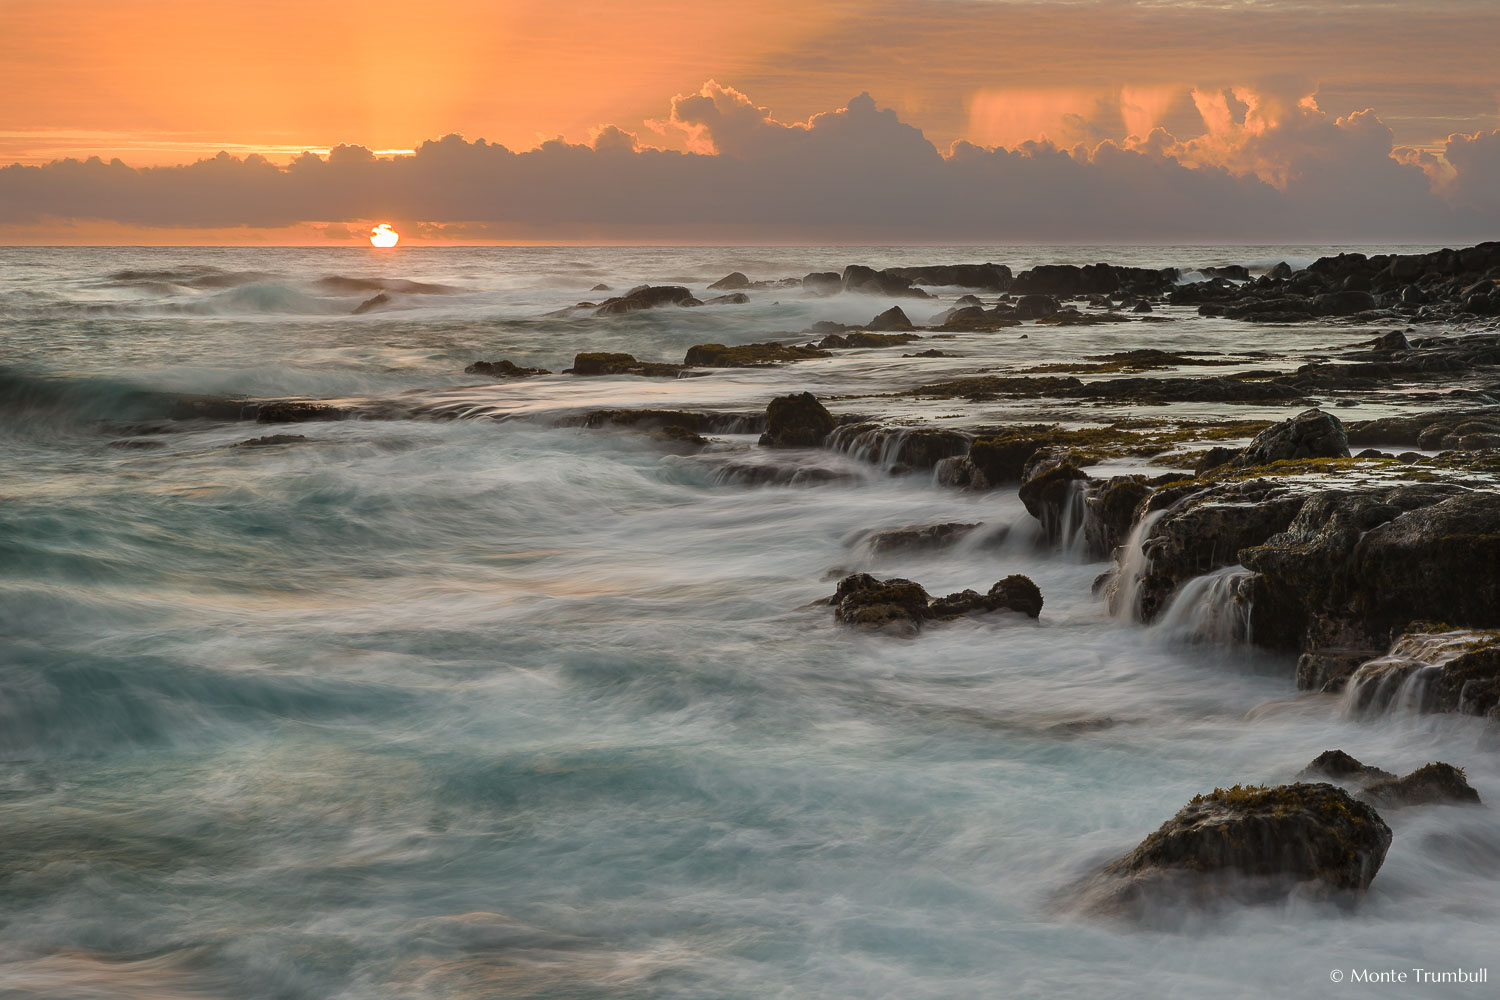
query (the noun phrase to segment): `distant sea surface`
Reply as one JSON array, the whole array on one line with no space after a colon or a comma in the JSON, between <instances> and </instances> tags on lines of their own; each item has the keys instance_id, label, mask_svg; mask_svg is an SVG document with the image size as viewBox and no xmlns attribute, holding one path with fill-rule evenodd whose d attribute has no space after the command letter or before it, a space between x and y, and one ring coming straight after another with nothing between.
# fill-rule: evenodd
<instances>
[{"instance_id":1,"label":"distant sea surface","mask_svg":"<svg viewBox=\"0 0 1500 1000\"><path fill-rule=\"evenodd\" d=\"M834 412L938 426L1120 419L1129 406L915 401L889 393L957 374L1009 370L1146 347L1245 354L1247 368L1356 339L1347 326L1250 327L1163 308L1160 322L1011 330L679 380L556 376L501 382L463 373L477 359L562 370L583 350L678 362L690 345L787 339L822 319L857 324L898 303L921 325L966 290L936 288L930 301L755 288L748 303L602 317L557 311L647 283L705 287L733 270L768 280L862 264L1107 262L1155 267L1304 265L1335 247L1022 247L0 249L0 996L38 998L955 997L1324 997L1332 968L1470 968L1496 956L1500 822L1493 810L1411 810L1369 895L1353 912L1311 901L1223 912L1168 933L1066 917L1059 894L1214 786L1285 780L1330 747L1401 773L1436 759L1462 763L1485 801L1500 801L1500 763L1475 720L1447 715L1346 719L1336 699L1296 696L1289 660L1205 640L1203 609L1184 606L1152 628L1110 618L1089 586L1105 565L1044 548L1013 490L968 494L840 452L789 452L783 460L834 473L809 486L753 486L724 477L723 455L756 460L753 435L726 433L702 456L639 434L574 426L588 410L645 406L753 413L784 392L814 391ZM1024 572L1046 596L1039 623L999 615L930 628L914 640L840 629L821 605L842 573L864 570L916 579L938 595ZM291 426L163 418L176 394L329 400L369 417ZM980 521L976 542L938 553L880 556L861 541L872 528ZM1284 408L1192 404L1179 415L1283 419ZM306 440L235 448L274 432ZM902 358L930 345L955 357Z\"/></svg>"}]
</instances>

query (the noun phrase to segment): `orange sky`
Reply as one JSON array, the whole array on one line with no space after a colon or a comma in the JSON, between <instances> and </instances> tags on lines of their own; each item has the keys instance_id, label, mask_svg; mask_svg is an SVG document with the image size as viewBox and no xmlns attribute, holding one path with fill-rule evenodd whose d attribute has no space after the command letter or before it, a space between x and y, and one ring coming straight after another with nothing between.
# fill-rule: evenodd
<instances>
[{"instance_id":1,"label":"orange sky","mask_svg":"<svg viewBox=\"0 0 1500 1000\"><path fill-rule=\"evenodd\" d=\"M377 149L408 149L424 138L457 131L524 150L558 134L577 142L602 123L620 124L658 145L681 144L681 135L652 133L649 122L664 115L668 99L714 78L752 94L783 120L803 119L867 89L943 147L956 138L1007 143L1044 134L1068 140L1076 116L1124 91L1144 96L1150 114L1192 116L1192 87L1293 79L1335 114L1375 107L1403 144L1434 147L1449 133L1496 126L1500 75L1490 42L1500 41L1500 5L1487 0L1387 0L1310 4L1285 0L1014 2L1003 0L765 0L638 0L631 2L508 0L129 0L4 0L0 19L0 162L44 162L62 155L117 155L133 165L182 162L220 150L264 152L276 159L349 141Z\"/></svg>"},{"instance_id":2,"label":"orange sky","mask_svg":"<svg viewBox=\"0 0 1500 1000\"><path fill-rule=\"evenodd\" d=\"M780 123L802 122L867 91L944 152L957 140L1013 148L1033 138L1088 149L1105 139L1125 145L1160 125L1175 138L1167 153L1188 164L1281 180L1261 166L1317 142L1323 114L1371 137L1373 158L1426 156L1436 184L1453 172L1441 156L1447 136L1500 128L1500 2L1493 0L599 0L64 0L0 0L0 166L96 155L138 167L187 163L224 151L287 163L297 154L351 142L389 156L452 132L526 151L551 138L587 143L606 123L636 134L642 146L693 149L693 132L667 123L674 95L697 93L708 79L745 93ZM0 226L0 242L321 242L331 238L325 221L275 229L178 229L36 215ZM1235 127L1225 134L1220 105L1232 94L1258 95L1261 112L1228 106ZM448 239L423 230L413 222L409 239ZM1312 100L1317 116L1286 111ZM1258 134L1268 123L1287 125L1272 137ZM480 242L511 238L491 230ZM1369 107L1380 120L1353 117ZM543 238L517 229L515 240Z\"/></svg>"}]
</instances>

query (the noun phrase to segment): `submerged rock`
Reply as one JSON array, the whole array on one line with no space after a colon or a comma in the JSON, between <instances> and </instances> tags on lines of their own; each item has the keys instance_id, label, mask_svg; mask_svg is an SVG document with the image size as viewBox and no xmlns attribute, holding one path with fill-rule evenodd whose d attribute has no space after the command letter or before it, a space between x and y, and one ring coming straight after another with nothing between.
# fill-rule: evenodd
<instances>
[{"instance_id":1,"label":"submerged rock","mask_svg":"<svg viewBox=\"0 0 1500 1000\"><path fill-rule=\"evenodd\" d=\"M1211 903L1225 898L1249 902L1280 900L1294 892L1343 897L1364 893L1378 872L1393 838L1390 829L1374 809L1331 783L1295 784L1270 787L1233 787L1198 796L1131 852L1104 867L1085 891L1085 907L1100 914L1151 917L1158 907L1174 907L1186 902Z\"/></svg>"},{"instance_id":2,"label":"submerged rock","mask_svg":"<svg viewBox=\"0 0 1500 1000\"><path fill-rule=\"evenodd\" d=\"M760 439L760 445L774 447L818 447L834 429L835 421L827 409L810 393L803 393L779 397L770 402L767 409L767 429Z\"/></svg>"},{"instance_id":3,"label":"submerged rock","mask_svg":"<svg viewBox=\"0 0 1500 1000\"><path fill-rule=\"evenodd\" d=\"M292 434L274 434L246 440L230 445L235 448L252 447L261 447L291 444L308 441L306 435Z\"/></svg>"},{"instance_id":4,"label":"submerged rock","mask_svg":"<svg viewBox=\"0 0 1500 1000\"><path fill-rule=\"evenodd\" d=\"M565 370L563 374L587 376L629 375L647 377L667 377L674 378L682 374L685 366L663 363L638 361L634 356L627 353L587 352L577 354L572 368Z\"/></svg>"},{"instance_id":5,"label":"submerged rock","mask_svg":"<svg viewBox=\"0 0 1500 1000\"><path fill-rule=\"evenodd\" d=\"M1298 778L1311 778L1326 777L1339 781L1362 780L1381 780L1395 778L1393 774L1376 767L1364 764L1342 750L1336 749L1325 751L1308 764L1299 774Z\"/></svg>"},{"instance_id":6,"label":"submerged rock","mask_svg":"<svg viewBox=\"0 0 1500 1000\"><path fill-rule=\"evenodd\" d=\"M464 370L466 374L480 374L496 378L524 378L552 374L549 370L541 368L532 368L519 366L506 359L495 362L478 361L468 366Z\"/></svg>"},{"instance_id":7,"label":"submerged rock","mask_svg":"<svg viewBox=\"0 0 1500 1000\"><path fill-rule=\"evenodd\" d=\"M872 532L864 537L863 544L868 547L871 553L877 555L893 553L938 549L952 546L981 526L977 523L945 522L937 524L880 530Z\"/></svg>"},{"instance_id":8,"label":"submerged rock","mask_svg":"<svg viewBox=\"0 0 1500 1000\"><path fill-rule=\"evenodd\" d=\"M1434 762L1427 765L1400 778L1388 777L1365 786L1360 796L1378 805L1392 807L1451 803L1480 805L1480 796L1467 781L1464 770L1443 762Z\"/></svg>"},{"instance_id":9,"label":"submerged rock","mask_svg":"<svg viewBox=\"0 0 1500 1000\"><path fill-rule=\"evenodd\" d=\"M878 628L895 625L906 631L915 631L923 621L931 617L928 594L921 586L905 579L895 578L881 581L868 574L860 573L842 579L832 600L836 619L847 624Z\"/></svg>"},{"instance_id":10,"label":"submerged rock","mask_svg":"<svg viewBox=\"0 0 1500 1000\"><path fill-rule=\"evenodd\" d=\"M827 601L835 607L835 617L843 623L876 627L900 626L902 631L913 633L927 620L952 618L968 614L1007 611L1017 612L1034 619L1038 618L1044 602L1039 588L1025 575L1012 575L994 584L986 595L970 589L933 600L919 584L902 578L880 580L866 573L858 573L841 579L834 596Z\"/></svg>"},{"instance_id":11,"label":"submerged rock","mask_svg":"<svg viewBox=\"0 0 1500 1000\"><path fill-rule=\"evenodd\" d=\"M788 362L829 356L829 352L815 347L786 345L772 342L730 346L715 343L695 345L688 350L684 359L684 365L690 367L719 367L723 368L760 367Z\"/></svg>"}]
</instances>

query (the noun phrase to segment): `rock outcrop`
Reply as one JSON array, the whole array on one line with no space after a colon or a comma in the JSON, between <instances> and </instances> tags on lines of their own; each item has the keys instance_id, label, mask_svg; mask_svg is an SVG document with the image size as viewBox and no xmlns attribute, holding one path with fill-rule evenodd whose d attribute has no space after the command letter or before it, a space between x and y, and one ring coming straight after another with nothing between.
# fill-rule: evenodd
<instances>
[{"instance_id":1,"label":"rock outcrop","mask_svg":"<svg viewBox=\"0 0 1500 1000\"><path fill-rule=\"evenodd\" d=\"M767 409L767 429L760 439L761 446L778 447L818 447L836 427L834 419L827 409L810 393L803 393L779 397L770 402Z\"/></svg>"},{"instance_id":2,"label":"rock outcrop","mask_svg":"<svg viewBox=\"0 0 1500 1000\"><path fill-rule=\"evenodd\" d=\"M1211 904L1225 898L1248 902L1283 900L1292 892L1347 899L1364 892L1378 873L1393 838L1390 829L1374 809L1331 783L1294 784L1271 787L1233 787L1198 796L1135 849L1100 870L1085 891L1084 905L1092 912L1159 920L1159 907L1174 908L1192 902Z\"/></svg>"}]
</instances>

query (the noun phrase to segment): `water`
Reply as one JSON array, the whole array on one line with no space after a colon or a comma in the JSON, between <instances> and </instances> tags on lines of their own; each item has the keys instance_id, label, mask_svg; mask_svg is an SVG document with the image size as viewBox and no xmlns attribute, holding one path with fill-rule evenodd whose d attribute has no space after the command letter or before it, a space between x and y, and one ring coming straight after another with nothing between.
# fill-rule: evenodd
<instances>
[{"instance_id":1,"label":"water","mask_svg":"<svg viewBox=\"0 0 1500 1000\"><path fill-rule=\"evenodd\" d=\"M964 358L903 360L900 348L679 380L547 378L496 384L461 373L478 358L562 369L578 350L618 350L674 362L694 342L748 343L822 319L864 321L892 303L862 296L815 301L788 290L753 291L751 305L558 320L542 314L644 280L704 285L735 268L765 279L858 263L1096 260L1182 266L1316 256L1319 248L888 248L320 250L0 250L0 995L23 997L792 997L1325 996L1330 968L1473 967L1494 953L1500 825L1489 810L1436 807L1388 814L1397 839L1371 893L1352 914L1304 903L1238 912L1171 934L1067 917L1058 896L1096 864L1129 849L1198 792L1237 782L1283 781L1332 746L1399 773L1439 758L1462 766L1486 802L1500 798L1500 769L1476 719L1428 716L1346 717L1336 697L1295 694L1291 658L1234 654L1110 617L1089 586L1104 565L1044 547L1013 491L969 495L838 452L753 453L753 434L723 434L706 455L681 455L644 435L568 427L567 415L606 406L682 406L748 413L789 389L827 395L834 410L924 426L1113 419L1130 407L885 399L880 394L978 367L997 371L1141 346L1245 353L1245 366L1290 367L1252 353L1315 350L1359 339L1345 328L1240 328L1169 310L1167 323L971 334L940 345ZM817 605L843 571L908 576L938 594L1027 573L1047 599L1039 622L1003 614L930 627L914 640L844 631ZM328 398L390 416L417 413L470 419L374 419L284 426L155 420L150 391ZM873 554L859 542L870 529L949 521L986 526L943 552ZM749 487L722 479L724 462L768 458L840 474L814 487ZM390 307L352 316L372 280L394 288ZM287 446L227 447L275 431L309 438ZM960 294L946 289L934 303L904 303L918 323ZM1233 407L1235 417L1285 416L1278 408Z\"/></svg>"}]
</instances>

